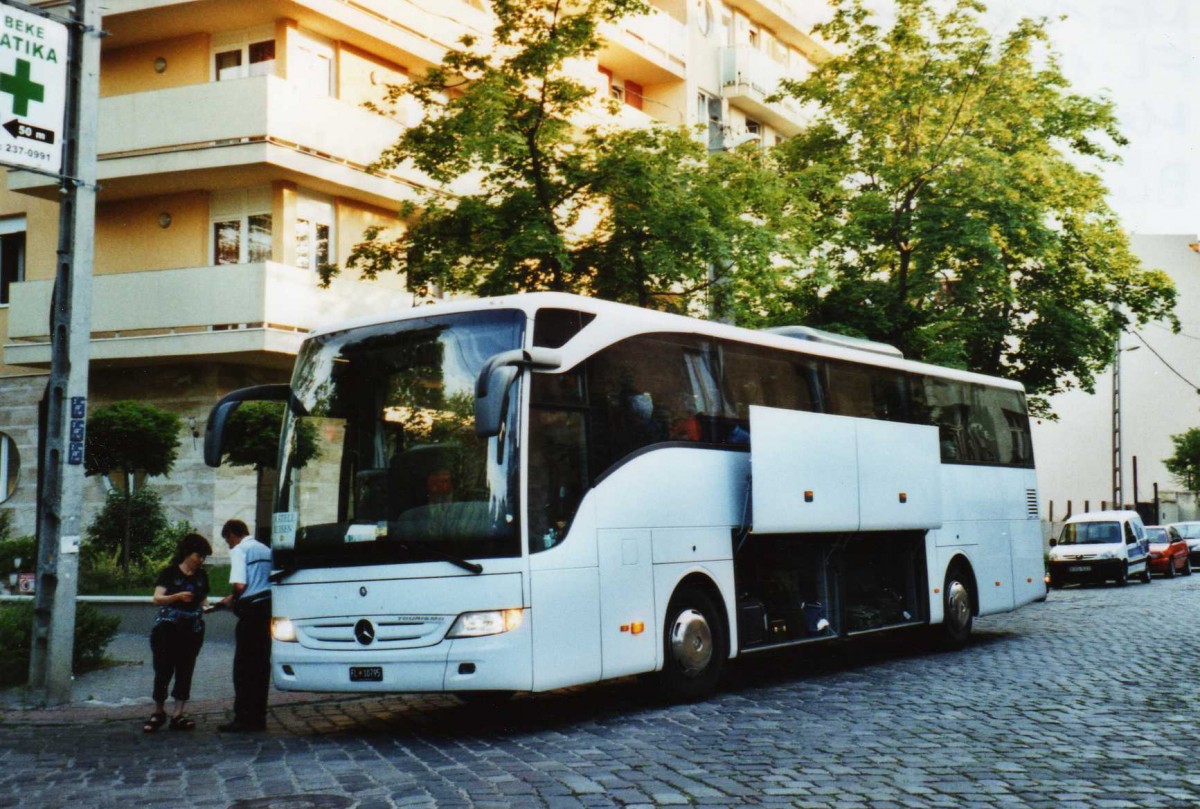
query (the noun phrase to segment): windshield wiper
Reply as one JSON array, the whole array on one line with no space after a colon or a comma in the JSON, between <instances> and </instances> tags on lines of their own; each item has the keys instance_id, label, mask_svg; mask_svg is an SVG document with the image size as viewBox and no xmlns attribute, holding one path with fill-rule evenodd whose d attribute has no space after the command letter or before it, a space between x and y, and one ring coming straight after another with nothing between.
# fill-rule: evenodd
<instances>
[{"instance_id":1,"label":"windshield wiper","mask_svg":"<svg viewBox=\"0 0 1200 809\"><path fill-rule=\"evenodd\" d=\"M401 543L397 546L402 550L409 553L417 553L422 552L429 557L450 563L460 568L477 575L483 573L483 567L477 563L473 563L461 558L434 548L427 548L423 547L416 549L406 543Z\"/></svg>"}]
</instances>

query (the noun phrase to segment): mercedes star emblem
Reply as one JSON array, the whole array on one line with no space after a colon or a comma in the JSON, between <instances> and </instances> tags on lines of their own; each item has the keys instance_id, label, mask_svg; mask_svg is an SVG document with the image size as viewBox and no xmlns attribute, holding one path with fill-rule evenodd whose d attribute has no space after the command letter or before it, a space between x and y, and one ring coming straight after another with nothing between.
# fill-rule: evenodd
<instances>
[{"instance_id":1,"label":"mercedes star emblem","mask_svg":"<svg viewBox=\"0 0 1200 809\"><path fill-rule=\"evenodd\" d=\"M356 624L354 628L354 635L358 642L363 645L369 645L375 640L375 628L369 620L365 619L361 619Z\"/></svg>"}]
</instances>

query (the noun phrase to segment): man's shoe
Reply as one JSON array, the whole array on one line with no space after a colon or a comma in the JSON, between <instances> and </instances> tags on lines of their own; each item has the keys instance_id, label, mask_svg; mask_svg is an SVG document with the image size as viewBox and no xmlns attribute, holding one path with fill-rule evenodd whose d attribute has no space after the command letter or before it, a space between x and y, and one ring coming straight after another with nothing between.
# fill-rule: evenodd
<instances>
[{"instance_id":1,"label":"man's shoe","mask_svg":"<svg viewBox=\"0 0 1200 809\"><path fill-rule=\"evenodd\" d=\"M219 725L217 729L219 732L236 733L246 733L263 732L266 728L265 723L261 724L246 723L236 719L228 723Z\"/></svg>"}]
</instances>

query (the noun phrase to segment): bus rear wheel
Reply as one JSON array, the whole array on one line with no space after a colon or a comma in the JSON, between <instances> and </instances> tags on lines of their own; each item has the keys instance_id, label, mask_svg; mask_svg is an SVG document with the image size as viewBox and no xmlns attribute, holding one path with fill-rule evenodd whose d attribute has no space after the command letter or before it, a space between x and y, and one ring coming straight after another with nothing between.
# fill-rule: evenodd
<instances>
[{"instance_id":1,"label":"bus rear wheel","mask_svg":"<svg viewBox=\"0 0 1200 809\"><path fill-rule=\"evenodd\" d=\"M702 589L692 586L685 586L676 591L668 608L664 630L664 664L658 678L658 686L663 695L674 701L690 701L707 696L715 690L723 670L728 648L724 624L714 600Z\"/></svg>"},{"instance_id":2,"label":"bus rear wheel","mask_svg":"<svg viewBox=\"0 0 1200 809\"><path fill-rule=\"evenodd\" d=\"M968 643L973 627L973 609L971 591L972 579L960 563L949 570L946 577L943 590L943 621L941 625L940 638L943 646L953 649L961 649Z\"/></svg>"}]
</instances>

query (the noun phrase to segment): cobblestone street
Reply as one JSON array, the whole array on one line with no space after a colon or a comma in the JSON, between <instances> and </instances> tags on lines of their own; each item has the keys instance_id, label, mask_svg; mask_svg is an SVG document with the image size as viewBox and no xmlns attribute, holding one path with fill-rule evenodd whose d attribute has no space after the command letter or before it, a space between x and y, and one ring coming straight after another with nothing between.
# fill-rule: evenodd
<instances>
[{"instance_id":1,"label":"cobblestone street","mask_svg":"<svg viewBox=\"0 0 1200 809\"><path fill-rule=\"evenodd\" d=\"M1200 576L1126 586L1053 591L1047 602L977 622L975 642L962 653L940 653L918 635L881 637L870 643L739 660L719 695L698 704L666 707L656 703L633 681L519 698L501 707L463 704L453 697L331 698L276 705L266 734L222 737L215 730L223 715L216 706L196 705L200 726L192 733L141 734L142 706L111 710L8 711L0 716L0 806L61 807L199 806L208 807L546 807L770 805L828 807L1193 807L1200 803L1200 676L1196 668L1196 628L1200 623Z\"/></svg>"}]
</instances>

